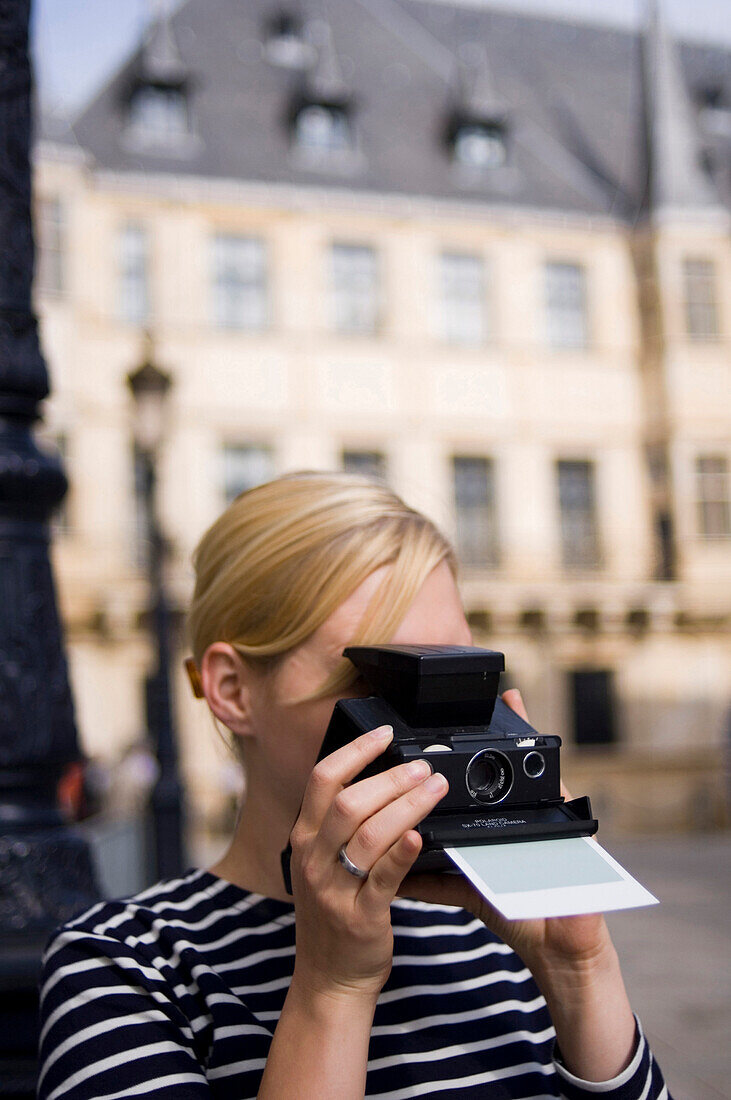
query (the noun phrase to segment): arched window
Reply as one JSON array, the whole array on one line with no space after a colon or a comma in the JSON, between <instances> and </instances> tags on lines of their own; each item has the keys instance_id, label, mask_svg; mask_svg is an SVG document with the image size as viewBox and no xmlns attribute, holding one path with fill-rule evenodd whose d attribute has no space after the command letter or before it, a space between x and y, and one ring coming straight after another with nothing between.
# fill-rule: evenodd
<instances>
[{"instance_id":1,"label":"arched window","mask_svg":"<svg viewBox=\"0 0 731 1100\"><path fill-rule=\"evenodd\" d=\"M310 103L300 108L295 117L294 136L296 144L299 148L307 150L332 153L347 150L351 145L351 133L347 114L342 108L329 105Z\"/></svg>"},{"instance_id":2,"label":"arched window","mask_svg":"<svg viewBox=\"0 0 731 1100\"><path fill-rule=\"evenodd\" d=\"M471 122L458 126L453 139L453 152L456 163L469 168L483 170L502 167L506 163L507 153L504 130L501 125L475 122Z\"/></svg>"},{"instance_id":3,"label":"arched window","mask_svg":"<svg viewBox=\"0 0 731 1100\"><path fill-rule=\"evenodd\" d=\"M182 87L145 84L135 90L129 102L129 128L136 140L149 144L173 145L186 137L189 131L188 109L185 92Z\"/></svg>"},{"instance_id":4,"label":"arched window","mask_svg":"<svg viewBox=\"0 0 731 1100\"><path fill-rule=\"evenodd\" d=\"M316 54L311 43L305 40L301 19L297 15L287 11L281 11L269 22L266 33L265 57L270 63L287 69L303 70L316 59Z\"/></svg>"}]
</instances>

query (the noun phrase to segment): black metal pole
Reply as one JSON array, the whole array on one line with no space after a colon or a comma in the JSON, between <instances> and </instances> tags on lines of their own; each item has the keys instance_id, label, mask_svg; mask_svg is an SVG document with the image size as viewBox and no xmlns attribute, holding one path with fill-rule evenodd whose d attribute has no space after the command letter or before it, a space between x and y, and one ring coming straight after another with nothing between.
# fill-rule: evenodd
<instances>
[{"instance_id":1,"label":"black metal pole","mask_svg":"<svg viewBox=\"0 0 731 1100\"><path fill-rule=\"evenodd\" d=\"M67 482L60 461L37 448L30 427L39 416L39 403L48 395L48 377L31 303L34 252L31 223L31 181L30 158L32 81L28 52L29 0L0 0L0 1095L33 1096L35 1073L37 977L43 945L53 927L99 898L87 843L65 826L56 805L56 785L63 768L80 756L48 547L48 518L66 492Z\"/></svg>"},{"instance_id":2,"label":"black metal pole","mask_svg":"<svg viewBox=\"0 0 731 1100\"><path fill-rule=\"evenodd\" d=\"M170 677L171 639L171 612L165 584L166 541L162 532L158 513L156 457L154 451L141 450L137 452L141 467L144 497L149 539L149 555L150 617L156 652L156 667L146 681L146 705L148 729L152 735L159 767L159 775L152 792L151 801L154 829L154 870L156 878L169 878L180 874L185 864L183 829L183 788L180 780Z\"/></svg>"}]
</instances>

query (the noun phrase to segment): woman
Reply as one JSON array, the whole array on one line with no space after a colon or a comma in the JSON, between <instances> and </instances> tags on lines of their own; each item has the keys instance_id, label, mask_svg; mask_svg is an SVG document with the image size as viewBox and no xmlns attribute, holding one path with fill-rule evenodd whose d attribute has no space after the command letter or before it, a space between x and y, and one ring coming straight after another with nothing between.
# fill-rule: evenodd
<instances>
[{"instance_id":1,"label":"woman","mask_svg":"<svg viewBox=\"0 0 731 1100\"><path fill-rule=\"evenodd\" d=\"M445 796L446 780L418 761L350 785L355 776L384 750L393 734L388 727L372 731L313 766L335 700L361 689L341 650L352 642L471 644L456 585L454 553L435 527L382 486L342 474L304 474L282 478L240 496L205 535L196 552L196 585L189 621L197 689L229 732L247 773L246 796L230 849L215 867L158 885L131 900L101 904L64 927L49 944L44 967L41 1098L158 1097L304 1098L415 1097L437 1092L446 1097L610 1097L637 1100L668 1095L627 1001L614 949L601 916L508 923L457 876L407 876L421 846L415 826ZM279 857L291 834L294 905L284 890ZM524 715L518 691L502 697Z\"/></svg>"}]
</instances>

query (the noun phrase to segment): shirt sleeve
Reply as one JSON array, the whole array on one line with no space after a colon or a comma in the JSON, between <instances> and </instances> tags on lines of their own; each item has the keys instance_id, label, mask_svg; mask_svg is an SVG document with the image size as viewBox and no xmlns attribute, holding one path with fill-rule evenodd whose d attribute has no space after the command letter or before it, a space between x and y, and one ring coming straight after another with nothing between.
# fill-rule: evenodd
<instances>
[{"instance_id":1,"label":"shirt sleeve","mask_svg":"<svg viewBox=\"0 0 731 1100\"><path fill-rule=\"evenodd\" d=\"M44 958L41 983L40 1044L38 1100L105 1100L148 1095L154 1100L211 1100L204 1070L196 1053L190 1024L171 996L170 987L158 970L136 957L125 945L109 937L64 929L51 941Z\"/></svg>"},{"instance_id":2,"label":"shirt sleeve","mask_svg":"<svg viewBox=\"0 0 731 1100\"><path fill-rule=\"evenodd\" d=\"M617 1076L606 1082L589 1082L575 1076L562 1064L557 1047L553 1058L562 1100L585 1100L600 1096L608 1100L672 1100L659 1068L645 1039L639 1020L635 1016L635 1050L629 1065Z\"/></svg>"}]
</instances>

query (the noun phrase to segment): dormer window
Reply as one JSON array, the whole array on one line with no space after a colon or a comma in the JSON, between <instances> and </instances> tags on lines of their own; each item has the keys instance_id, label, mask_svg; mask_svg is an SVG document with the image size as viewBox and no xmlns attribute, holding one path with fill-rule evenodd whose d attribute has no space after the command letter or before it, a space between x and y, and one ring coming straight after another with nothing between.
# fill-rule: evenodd
<instances>
[{"instance_id":1,"label":"dormer window","mask_svg":"<svg viewBox=\"0 0 731 1100\"><path fill-rule=\"evenodd\" d=\"M341 106L312 103L301 106L294 117L294 137L297 147L303 150L322 153L336 153L349 150L351 146L351 131L347 111Z\"/></svg>"},{"instance_id":2,"label":"dormer window","mask_svg":"<svg viewBox=\"0 0 731 1100\"><path fill-rule=\"evenodd\" d=\"M288 121L294 163L307 170L320 172L351 173L358 162L357 136L353 126L354 104L350 89L342 75L330 27L324 20L315 20L308 26L309 40L313 43L316 61L302 78L299 88L290 102Z\"/></svg>"},{"instance_id":3,"label":"dormer window","mask_svg":"<svg viewBox=\"0 0 731 1100\"><path fill-rule=\"evenodd\" d=\"M731 96L721 84L716 83L706 85L699 90L699 99L701 107L701 120L707 132L724 137L731 135ZM712 168L712 164L707 167Z\"/></svg>"},{"instance_id":4,"label":"dormer window","mask_svg":"<svg viewBox=\"0 0 731 1100\"><path fill-rule=\"evenodd\" d=\"M137 143L148 145L175 145L188 136L189 130L188 105L184 88L176 86L166 86L150 84L144 84L136 88L129 101L128 115L129 131Z\"/></svg>"},{"instance_id":5,"label":"dormer window","mask_svg":"<svg viewBox=\"0 0 731 1100\"><path fill-rule=\"evenodd\" d=\"M186 156L191 154L198 145L191 128L190 105L191 82L189 70L179 53L168 13L162 13L150 26L145 35L124 93L124 107L127 124L121 140L127 149L149 154L172 156Z\"/></svg>"},{"instance_id":6,"label":"dormer window","mask_svg":"<svg viewBox=\"0 0 731 1100\"><path fill-rule=\"evenodd\" d=\"M507 149L503 124L472 121L463 123L455 128L452 139L454 162L461 166L479 171L499 168L505 165L507 158Z\"/></svg>"},{"instance_id":7,"label":"dormer window","mask_svg":"<svg viewBox=\"0 0 731 1100\"><path fill-rule=\"evenodd\" d=\"M289 69L301 70L312 64L315 58L315 52L312 45L304 39L301 21L297 16L289 12L281 12L273 18L268 27L265 42L266 59L272 64Z\"/></svg>"},{"instance_id":8,"label":"dormer window","mask_svg":"<svg viewBox=\"0 0 731 1100\"><path fill-rule=\"evenodd\" d=\"M718 83L710 83L703 86L700 90L699 98L702 106L712 110L724 109L727 105L723 86Z\"/></svg>"}]
</instances>

